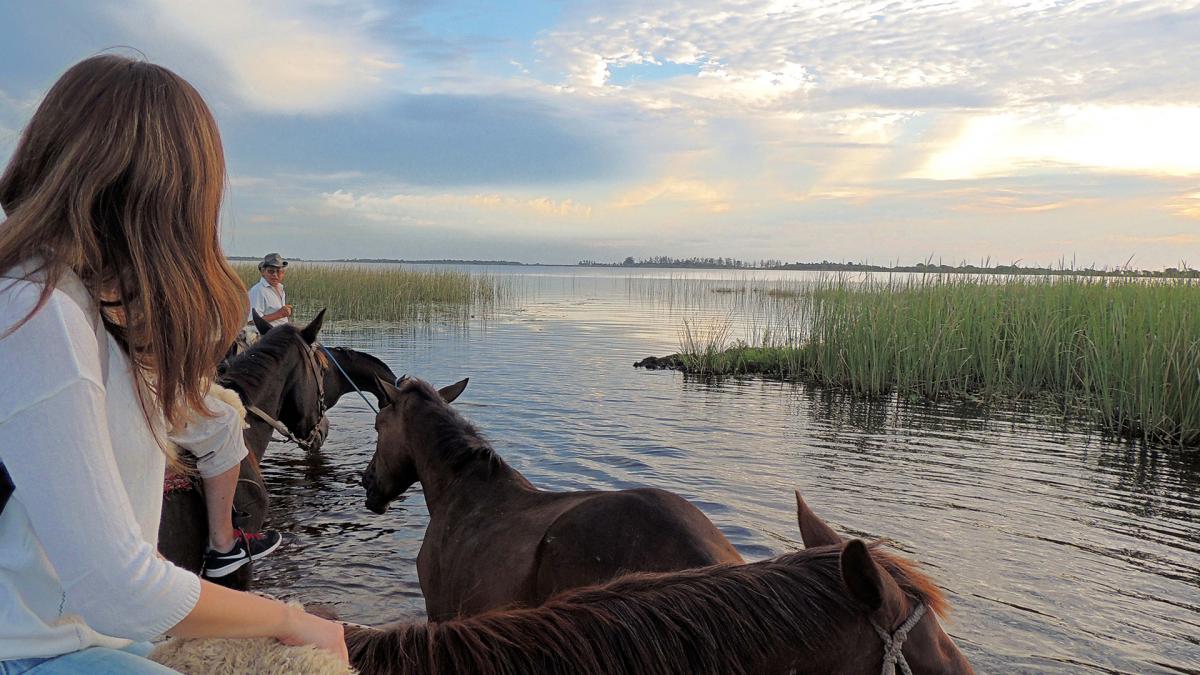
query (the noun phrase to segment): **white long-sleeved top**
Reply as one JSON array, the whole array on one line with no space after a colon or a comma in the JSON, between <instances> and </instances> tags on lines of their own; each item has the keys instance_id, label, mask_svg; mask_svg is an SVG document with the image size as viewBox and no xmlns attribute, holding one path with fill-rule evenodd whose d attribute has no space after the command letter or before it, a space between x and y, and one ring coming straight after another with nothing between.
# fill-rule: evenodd
<instances>
[{"instance_id":1,"label":"white long-sleeved top","mask_svg":"<svg viewBox=\"0 0 1200 675\"><path fill-rule=\"evenodd\" d=\"M251 311L257 311L261 317L276 312L286 304L286 292L282 284L277 288L269 284L263 277L259 282L249 289L248 294ZM280 317L270 322L272 326L276 326L288 323L290 321L289 317ZM252 313L248 317L248 321L252 320Z\"/></svg>"},{"instance_id":2,"label":"white long-sleeved top","mask_svg":"<svg viewBox=\"0 0 1200 675\"><path fill-rule=\"evenodd\" d=\"M0 660L53 656L92 646L124 647L131 640L147 640L165 632L189 614L200 597L199 577L159 557L156 552L165 461L159 442L168 437L160 414L148 421L139 403L129 361L115 341L99 326L96 310L88 300L81 307L78 277L68 274L41 309L25 324L0 342L0 456L17 487L0 517ZM181 434L199 455L231 443L242 444L237 412L211 397L208 406L220 414L214 419L195 417ZM0 277L0 333L22 319L36 304L42 285ZM102 367L100 349L106 350L106 367Z\"/></svg>"}]
</instances>

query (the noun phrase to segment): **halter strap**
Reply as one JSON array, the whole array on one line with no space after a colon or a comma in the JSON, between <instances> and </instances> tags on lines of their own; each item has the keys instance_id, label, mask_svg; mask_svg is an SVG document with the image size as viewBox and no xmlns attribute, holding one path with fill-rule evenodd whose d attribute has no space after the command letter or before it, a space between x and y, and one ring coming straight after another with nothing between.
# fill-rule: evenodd
<instances>
[{"instance_id":1,"label":"halter strap","mask_svg":"<svg viewBox=\"0 0 1200 675\"><path fill-rule=\"evenodd\" d=\"M900 672L904 675L912 675L912 670L903 655L902 648L909 631L919 622L926 612L926 604L920 604L905 622L894 633L890 633L878 624L875 620L871 618L871 625L884 643L884 651L881 675L895 675L898 666Z\"/></svg>"}]
</instances>

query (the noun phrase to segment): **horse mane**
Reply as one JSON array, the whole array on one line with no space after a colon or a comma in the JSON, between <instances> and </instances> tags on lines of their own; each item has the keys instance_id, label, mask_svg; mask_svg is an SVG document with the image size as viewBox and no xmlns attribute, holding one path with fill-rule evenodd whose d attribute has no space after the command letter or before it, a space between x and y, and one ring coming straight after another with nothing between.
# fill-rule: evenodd
<instances>
[{"instance_id":1,"label":"horse mane","mask_svg":"<svg viewBox=\"0 0 1200 675\"><path fill-rule=\"evenodd\" d=\"M221 386L237 391L245 400L247 393L278 372L278 365L295 345L295 340L300 339L300 330L289 323L274 328L256 342L250 348L228 360L223 370L217 377L217 381Z\"/></svg>"},{"instance_id":2,"label":"horse mane","mask_svg":"<svg viewBox=\"0 0 1200 675\"><path fill-rule=\"evenodd\" d=\"M919 600L940 618L945 618L949 613L950 607L942 591L931 578L920 570L917 564L894 554L882 547L881 543L877 542L870 545L872 556L894 579L903 591Z\"/></svg>"},{"instance_id":3,"label":"horse mane","mask_svg":"<svg viewBox=\"0 0 1200 675\"><path fill-rule=\"evenodd\" d=\"M348 629L346 636L352 664L363 673L551 673L595 675L614 673L665 675L669 673L753 673L791 668L802 656L827 648L833 631L866 610L850 597L841 578L840 545L809 549L746 565L722 565L679 572L634 574L597 586L565 592L539 607L502 610L440 623L394 624L379 629ZM896 570L897 582L936 611L946 606L935 586L910 564L871 546L874 558L890 572Z\"/></svg>"},{"instance_id":4,"label":"horse mane","mask_svg":"<svg viewBox=\"0 0 1200 675\"><path fill-rule=\"evenodd\" d=\"M441 399L440 394L427 382L412 377L404 381L401 391L419 397L423 404L422 416L425 424L432 425L436 443L433 450L436 456L447 462L452 469L460 469L469 464L480 463L490 472L498 469L505 463L474 425Z\"/></svg>"}]
</instances>

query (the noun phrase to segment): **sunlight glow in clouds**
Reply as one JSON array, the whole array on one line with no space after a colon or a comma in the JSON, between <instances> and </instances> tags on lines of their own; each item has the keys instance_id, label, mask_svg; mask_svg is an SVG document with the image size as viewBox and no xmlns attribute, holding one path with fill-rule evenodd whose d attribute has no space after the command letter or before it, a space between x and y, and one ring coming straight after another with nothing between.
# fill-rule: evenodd
<instances>
[{"instance_id":1,"label":"sunlight glow in clouds","mask_svg":"<svg viewBox=\"0 0 1200 675\"><path fill-rule=\"evenodd\" d=\"M725 213L732 209L724 190L705 181L690 179L666 178L656 183L638 187L623 194L613 203L613 207L619 209L629 209L644 206L652 202L673 202L687 206L698 206L709 213Z\"/></svg>"},{"instance_id":2,"label":"sunlight glow in clouds","mask_svg":"<svg viewBox=\"0 0 1200 675\"><path fill-rule=\"evenodd\" d=\"M1129 106L1111 107L1080 106L1063 108L1048 114L1026 115L1015 113L994 114L970 119L948 147L932 156L915 176L939 180L966 179L1017 174L1051 165L1073 165L1108 171L1183 176L1200 173L1200 108Z\"/></svg>"},{"instance_id":3,"label":"sunlight glow in clouds","mask_svg":"<svg viewBox=\"0 0 1200 675\"><path fill-rule=\"evenodd\" d=\"M80 57L127 44L188 78L208 96L225 133L231 176L230 220L240 223L236 254L276 250L283 232L298 256L414 255L554 261L656 255L892 261L987 258L1050 263L1066 255L1119 266L1134 255L1141 265L1174 265L1200 232L1200 0L526 0L501 7L462 0L55 0L25 3L15 22L0 20L0 152L4 153L57 73Z\"/></svg>"},{"instance_id":4,"label":"sunlight glow in clouds","mask_svg":"<svg viewBox=\"0 0 1200 675\"><path fill-rule=\"evenodd\" d=\"M237 0L206 0L202 2L181 2L174 0L144 0L156 21L146 22L146 10L124 10L124 19L133 29L167 33L196 48L208 51L212 59L226 68L232 89L249 107L262 111L299 112L323 112L356 106L387 94L386 81L400 67L390 49L376 41L350 20L340 25L305 12L306 3L266 0L250 3Z\"/></svg>"}]
</instances>

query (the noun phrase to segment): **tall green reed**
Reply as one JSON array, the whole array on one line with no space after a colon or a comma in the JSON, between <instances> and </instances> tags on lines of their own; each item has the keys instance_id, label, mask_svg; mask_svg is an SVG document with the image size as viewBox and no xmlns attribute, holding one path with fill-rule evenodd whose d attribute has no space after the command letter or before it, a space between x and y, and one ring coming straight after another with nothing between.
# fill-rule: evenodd
<instances>
[{"instance_id":1,"label":"tall green reed","mask_svg":"<svg viewBox=\"0 0 1200 675\"><path fill-rule=\"evenodd\" d=\"M1068 406L1090 409L1104 428L1148 442L1192 447L1200 445L1200 286L1194 282L1020 277L999 280L967 277L903 277L856 281L831 277L815 283L797 302L803 305L802 318L786 331L766 333L752 345L696 344L692 329L684 333L681 357L689 370L717 375L756 372L805 379L870 397L896 392L933 398L954 397L990 399L1052 397Z\"/></svg>"},{"instance_id":2,"label":"tall green reed","mask_svg":"<svg viewBox=\"0 0 1200 675\"><path fill-rule=\"evenodd\" d=\"M354 265L313 265L293 264L284 282L289 302L296 304L302 314L311 315L323 306L329 309L331 319L370 321L417 321L466 316L472 309L486 309L511 295L513 288L494 276L440 268L414 270L409 268ZM259 282L260 275L255 265L247 263L235 263L234 267L247 287Z\"/></svg>"}]
</instances>

